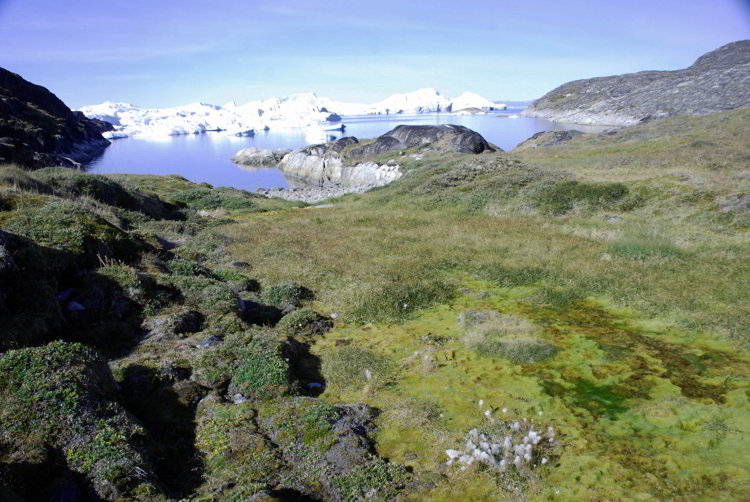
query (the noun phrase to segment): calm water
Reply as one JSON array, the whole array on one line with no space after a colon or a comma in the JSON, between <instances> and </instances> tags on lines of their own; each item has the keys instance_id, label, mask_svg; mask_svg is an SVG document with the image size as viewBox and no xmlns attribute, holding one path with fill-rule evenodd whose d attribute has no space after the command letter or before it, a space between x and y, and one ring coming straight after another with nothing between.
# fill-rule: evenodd
<instances>
[{"instance_id":1,"label":"calm water","mask_svg":"<svg viewBox=\"0 0 750 502\"><path fill-rule=\"evenodd\" d=\"M167 137L162 140L129 138L114 140L101 157L88 165L89 171L94 173L169 174L178 174L194 182L206 182L216 186L229 186L253 191L258 188L287 187L288 183L278 169L251 168L234 164L229 160L238 150L249 147L272 148L298 148L310 143L303 132L279 132L267 131L250 138L242 138L215 133ZM424 125L453 124L463 125L480 133L490 142L508 150L537 132L547 130L579 129L588 132L597 132L603 129L583 126L557 123L539 119L509 117L519 112L519 108L511 108L502 113L460 116L438 114L344 117L343 123L347 126L344 136L355 136L359 138L370 138L378 136L400 124ZM330 139L341 137L342 133L335 131Z\"/></svg>"}]
</instances>

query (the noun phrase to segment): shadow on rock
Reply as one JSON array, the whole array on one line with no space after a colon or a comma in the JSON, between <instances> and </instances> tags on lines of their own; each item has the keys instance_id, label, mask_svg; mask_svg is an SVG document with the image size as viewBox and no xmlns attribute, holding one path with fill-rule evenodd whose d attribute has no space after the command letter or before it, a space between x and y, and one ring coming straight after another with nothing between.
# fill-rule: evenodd
<instances>
[{"instance_id":1,"label":"shadow on rock","mask_svg":"<svg viewBox=\"0 0 750 502\"><path fill-rule=\"evenodd\" d=\"M306 343L301 343L293 338L289 338L285 343L283 348L284 357L289 360L291 377L299 382L302 388L301 394L316 397L323 393L325 389L325 379L322 374L321 369L321 362L320 358L310 352L310 345Z\"/></svg>"},{"instance_id":2,"label":"shadow on rock","mask_svg":"<svg viewBox=\"0 0 750 502\"><path fill-rule=\"evenodd\" d=\"M191 373L189 368L172 367L159 369L133 364L125 369L121 386L125 406L149 431L149 444L142 445L149 453L155 468L156 475L171 497L180 498L187 496L200 485L203 468L202 460L195 446L195 417L197 404L207 393L206 389L189 380Z\"/></svg>"},{"instance_id":3,"label":"shadow on rock","mask_svg":"<svg viewBox=\"0 0 750 502\"><path fill-rule=\"evenodd\" d=\"M0 463L0 499L4 502L21 502L32 501L55 502L97 502L101 499L97 496L84 476L71 470L67 466L63 453L59 451L48 452L48 458L44 462L36 464L28 462L8 463Z\"/></svg>"}]
</instances>

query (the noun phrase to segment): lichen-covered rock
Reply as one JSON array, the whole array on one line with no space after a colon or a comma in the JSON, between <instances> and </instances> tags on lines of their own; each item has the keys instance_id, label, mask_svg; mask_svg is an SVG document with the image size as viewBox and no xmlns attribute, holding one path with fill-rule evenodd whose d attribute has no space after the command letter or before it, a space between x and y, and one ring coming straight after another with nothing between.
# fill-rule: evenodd
<instances>
[{"instance_id":1,"label":"lichen-covered rock","mask_svg":"<svg viewBox=\"0 0 750 502\"><path fill-rule=\"evenodd\" d=\"M84 476L89 486L100 499L113 500L123 497L137 498L134 493L145 488L155 492L152 483L154 478L151 466L138 446L144 440L145 430L115 401L117 386L105 361L84 345L59 342L53 342L44 346L6 352L0 358L0 462L11 466L24 463L39 464L62 463L63 467ZM37 480L43 484L50 480ZM49 452L58 452L57 457Z\"/></svg>"},{"instance_id":2,"label":"lichen-covered rock","mask_svg":"<svg viewBox=\"0 0 750 502\"><path fill-rule=\"evenodd\" d=\"M258 409L259 415L256 421L266 436L278 446L284 463L283 481L285 485L300 493L322 500L340 501L359 500L366 498L377 500L390 500L404 488L408 475L403 467L386 463L376 455L369 435L374 429L375 410L364 404L338 405L334 406L309 398L296 397L271 407Z\"/></svg>"}]
</instances>

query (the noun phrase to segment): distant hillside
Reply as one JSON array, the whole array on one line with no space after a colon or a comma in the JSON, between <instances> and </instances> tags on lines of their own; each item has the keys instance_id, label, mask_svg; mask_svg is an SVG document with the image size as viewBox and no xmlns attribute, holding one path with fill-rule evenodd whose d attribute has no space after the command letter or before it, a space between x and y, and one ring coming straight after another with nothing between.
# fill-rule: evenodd
<instances>
[{"instance_id":1,"label":"distant hillside","mask_svg":"<svg viewBox=\"0 0 750 502\"><path fill-rule=\"evenodd\" d=\"M562 85L536 101L524 112L524 116L584 124L630 125L649 119L681 114L692 115L702 115L750 105L750 39L731 43L702 56L691 66L686 69L674 71L650 71L573 81Z\"/></svg>"},{"instance_id":2,"label":"distant hillside","mask_svg":"<svg viewBox=\"0 0 750 502\"><path fill-rule=\"evenodd\" d=\"M110 144L102 135L102 131L111 130L113 126L105 122L86 118L81 112L73 112L59 99L44 87L28 82L19 75L0 68L0 163L14 163L30 167L57 166L73 166L89 160Z\"/></svg>"}]
</instances>

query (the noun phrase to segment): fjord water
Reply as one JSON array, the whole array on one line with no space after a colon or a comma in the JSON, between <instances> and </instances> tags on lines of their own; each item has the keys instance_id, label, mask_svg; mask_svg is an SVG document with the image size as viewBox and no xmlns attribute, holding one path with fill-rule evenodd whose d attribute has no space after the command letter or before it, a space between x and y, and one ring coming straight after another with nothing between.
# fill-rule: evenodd
<instances>
[{"instance_id":1,"label":"fjord water","mask_svg":"<svg viewBox=\"0 0 750 502\"><path fill-rule=\"evenodd\" d=\"M255 137L237 137L220 133L208 133L197 135L170 136L157 139L124 138L116 140L104 151L103 155L86 166L88 172L101 173L153 174L158 175L177 174L195 182L205 182L215 186L228 186L253 191L260 188L289 187L280 170L272 168L254 168L233 164L230 159L238 150L249 147L270 148L299 148L311 143L314 138L306 137L303 130L278 132L272 130L258 133ZM374 138L401 124L422 125L457 124L465 126L480 133L490 142L505 150L509 150L539 131L577 129L586 132L599 132L603 127L596 127L557 123L541 119L516 117L521 108L510 108L502 113L467 115L440 114L347 116L341 122L346 125L346 133L330 132L329 140L343 136L354 136L360 138Z\"/></svg>"}]
</instances>

